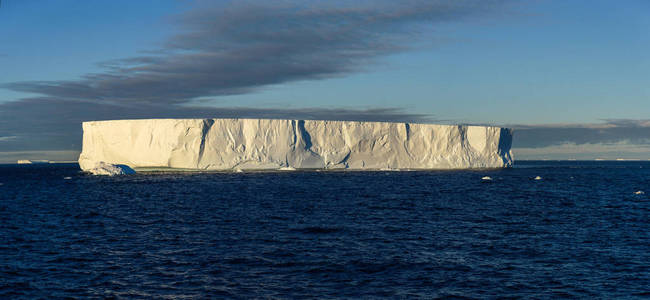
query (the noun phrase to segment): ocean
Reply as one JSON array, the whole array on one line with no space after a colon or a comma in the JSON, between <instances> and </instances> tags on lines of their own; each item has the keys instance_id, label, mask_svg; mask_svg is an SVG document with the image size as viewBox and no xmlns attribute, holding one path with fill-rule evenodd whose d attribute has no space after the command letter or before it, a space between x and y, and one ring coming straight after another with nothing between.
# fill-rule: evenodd
<instances>
[{"instance_id":1,"label":"ocean","mask_svg":"<svg viewBox=\"0 0 650 300\"><path fill-rule=\"evenodd\" d=\"M514 168L501 170L376 172L344 171L319 172L315 171L225 173L147 173L114 177L92 176L80 172L77 164L0 165L0 299L110 298L170 299L217 298L249 299L254 298L419 298L423 299L522 298L650 298L650 162L517 161Z\"/></svg>"}]
</instances>

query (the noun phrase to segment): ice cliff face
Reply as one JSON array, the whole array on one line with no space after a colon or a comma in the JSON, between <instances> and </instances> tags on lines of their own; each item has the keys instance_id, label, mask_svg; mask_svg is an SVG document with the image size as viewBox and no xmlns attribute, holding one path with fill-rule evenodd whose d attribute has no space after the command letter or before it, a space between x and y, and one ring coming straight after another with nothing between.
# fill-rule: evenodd
<instances>
[{"instance_id":1,"label":"ice cliff face","mask_svg":"<svg viewBox=\"0 0 650 300\"><path fill-rule=\"evenodd\" d=\"M135 168L152 168L163 167L204 170L275 169L286 168L307 169L428 169L491 168L509 167L512 163L511 148L512 134L510 129L494 127L372 122L252 119L147 119L141 120L92 121L83 123L83 149L79 159L80 168L90 170L100 162L125 165Z\"/></svg>"}]
</instances>

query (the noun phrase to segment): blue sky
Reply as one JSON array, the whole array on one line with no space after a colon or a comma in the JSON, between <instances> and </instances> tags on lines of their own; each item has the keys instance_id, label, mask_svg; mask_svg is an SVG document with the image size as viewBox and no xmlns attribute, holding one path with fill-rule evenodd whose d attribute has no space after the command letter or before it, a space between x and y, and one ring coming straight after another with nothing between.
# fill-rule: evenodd
<instances>
[{"instance_id":1,"label":"blue sky","mask_svg":"<svg viewBox=\"0 0 650 300\"><path fill-rule=\"evenodd\" d=\"M650 158L650 32L650 1L414 1L290 1L29 1L3 0L0 13L0 120L0 151L6 157L74 153L80 150L80 121L100 118L218 116L303 117L416 121L506 125L516 128L514 147L525 158ZM592 140L581 139L587 130Z\"/></svg>"}]
</instances>

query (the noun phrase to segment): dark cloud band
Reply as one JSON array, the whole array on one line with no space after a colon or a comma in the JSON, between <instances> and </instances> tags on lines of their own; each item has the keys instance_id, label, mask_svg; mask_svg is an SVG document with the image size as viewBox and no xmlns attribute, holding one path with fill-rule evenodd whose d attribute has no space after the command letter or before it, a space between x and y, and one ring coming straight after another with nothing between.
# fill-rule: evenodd
<instances>
[{"instance_id":1,"label":"dark cloud band","mask_svg":"<svg viewBox=\"0 0 650 300\"><path fill-rule=\"evenodd\" d=\"M546 125L516 125L512 126L515 130L515 138L513 141L513 147L518 148L538 148L568 144L582 145L589 144L611 144L626 143L640 145L650 145L650 120L612 119L600 124L579 124L557 125L552 126Z\"/></svg>"},{"instance_id":2,"label":"dark cloud band","mask_svg":"<svg viewBox=\"0 0 650 300\"><path fill-rule=\"evenodd\" d=\"M86 75L79 81L37 81L8 83L1 86L14 91L34 93L61 99L117 103L158 104L162 105L187 103L198 97L206 97L248 93L266 85L338 76L360 70L376 57L409 49L415 38L413 32L421 25L458 19L487 11L502 1L426 1L410 0L396 1L221 1L199 7L174 18L182 31L168 40L158 52L164 54L130 58L104 63L107 72Z\"/></svg>"}]
</instances>

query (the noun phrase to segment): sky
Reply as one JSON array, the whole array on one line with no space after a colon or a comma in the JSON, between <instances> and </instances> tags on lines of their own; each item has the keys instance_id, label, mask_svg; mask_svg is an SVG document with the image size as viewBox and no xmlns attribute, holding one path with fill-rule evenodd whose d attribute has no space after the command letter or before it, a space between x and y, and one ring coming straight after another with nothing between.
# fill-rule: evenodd
<instances>
[{"instance_id":1,"label":"sky","mask_svg":"<svg viewBox=\"0 0 650 300\"><path fill-rule=\"evenodd\" d=\"M396 121L454 124L488 124L514 128L513 152L516 159L650 159L650 4L647 0L611 1L465 1L377 0L331 1L193 1L189 0L93 1L72 1L2 0L0 7L0 163L26 159L76 160L81 147L81 122L91 120L147 118L229 117Z\"/></svg>"}]
</instances>

